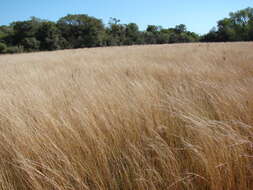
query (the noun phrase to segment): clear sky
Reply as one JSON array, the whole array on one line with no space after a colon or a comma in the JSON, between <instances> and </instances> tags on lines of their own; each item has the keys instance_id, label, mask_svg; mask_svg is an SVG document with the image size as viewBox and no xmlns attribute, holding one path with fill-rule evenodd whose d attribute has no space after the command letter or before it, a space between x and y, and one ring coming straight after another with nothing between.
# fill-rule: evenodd
<instances>
[{"instance_id":1,"label":"clear sky","mask_svg":"<svg viewBox=\"0 0 253 190\"><path fill-rule=\"evenodd\" d=\"M211 0L207 1L201 0L127 0L121 0L0 0L0 25L6 25L14 21L25 20L33 16L54 21L58 20L59 18L68 14L87 14L103 20L105 24L108 23L110 17L114 17L120 19L122 23L136 22L142 30L149 24L161 25L163 28L173 27L178 24L186 24L188 29L194 32L201 34L207 33L213 26L216 26L216 22L221 19L228 16L229 12L234 11L248 7L253 7L253 0Z\"/></svg>"}]
</instances>

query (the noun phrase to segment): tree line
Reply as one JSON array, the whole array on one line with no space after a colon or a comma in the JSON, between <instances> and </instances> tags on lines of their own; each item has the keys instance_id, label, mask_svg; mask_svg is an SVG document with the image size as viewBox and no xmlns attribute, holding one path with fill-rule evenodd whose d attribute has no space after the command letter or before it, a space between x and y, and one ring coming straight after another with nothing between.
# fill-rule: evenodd
<instances>
[{"instance_id":1,"label":"tree line","mask_svg":"<svg viewBox=\"0 0 253 190\"><path fill-rule=\"evenodd\" d=\"M208 42L217 42L238 41L252 41L253 39L253 8L248 7L248 8L234 12L230 13L228 18L225 18L217 22L217 27L214 27L208 34L204 35L201 37L201 41Z\"/></svg>"},{"instance_id":2,"label":"tree line","mask_svg":"<svg viewBox=\"0 0 253 190\"><path fill-rule=\"evenodd\" d=\"M121 24L119 19L111 18L107 25L104 24L102 20L83 14L70 14L61 18L56 22L40 19L32 16L29 20L14 22L7 26L0 26L0 53L15 53L41 51L46 51L90 47L117 46L126 45L149 44L185 43L188 42L207 42L246 41L253 40L253 8L247 8L230 14L229 17L218 21L217 26L208 33L202 36L199 35L193 32L188 31L185 25L181 24L174 27L165 29L160 26L152 25L148 25L145 31L140 31L138 25L134 23L125 24Z\"/></svg>"}]
</instances>

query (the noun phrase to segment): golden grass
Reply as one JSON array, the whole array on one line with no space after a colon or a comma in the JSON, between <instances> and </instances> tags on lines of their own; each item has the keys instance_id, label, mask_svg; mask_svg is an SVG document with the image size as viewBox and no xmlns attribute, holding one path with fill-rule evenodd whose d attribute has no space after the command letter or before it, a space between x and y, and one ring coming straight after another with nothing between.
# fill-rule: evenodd
<instances>
[{"instance_id":1,"label":"golden grass","mask_svg":"<svg viewBox=\"0 0 253 190\"><path fill-rule=\"evenodd\" d=\"M253 79L253 43L215 43L211 44L190 44L99 48L0 56L0 190L73 190L90 189L153 190L170 189L181 190L185 189L200 190L247 190L253 188Z\"/></svg>"}]
</instances>

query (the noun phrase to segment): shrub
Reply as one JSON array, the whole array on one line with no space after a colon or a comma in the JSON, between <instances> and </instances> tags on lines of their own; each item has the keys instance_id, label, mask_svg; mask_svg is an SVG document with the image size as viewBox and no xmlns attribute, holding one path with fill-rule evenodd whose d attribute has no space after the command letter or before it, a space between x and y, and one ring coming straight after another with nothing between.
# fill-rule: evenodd
<instances>
[{"instance_id":1,"label":"shrub","mask_svg":"<svg viewBox=\"0 0 253 190\"><path fill-rule=\"evenodd\" d=\"M25 50L31 52L29 51L34 51L39 50L40 46L40 40L39 42L36 38L32 37L29 37L31 38L24 38L21 43L22 43L23 46Z\"/></svg>"},{"instance_id":2,"label":"shrub","mask_svg":"<svg viewBox=\"0 0 253 190\"><path fill-rule=\"evenodd\" d=\"M5 53L5 52L7 48L6 44L0 42L0 53Z\"/></svg>"},{"instance_id":3,"label":"shrub","mask_svg":"<svg viewBox=\"0 0 253 190\"><path fill-rule=\"evenodd\" d=\"M12 47L8 47L6 50L6 53L14 54L15 53L20 53L24 52L24 50L23 46L10 46Z\"/></svg>"}]
</instances>

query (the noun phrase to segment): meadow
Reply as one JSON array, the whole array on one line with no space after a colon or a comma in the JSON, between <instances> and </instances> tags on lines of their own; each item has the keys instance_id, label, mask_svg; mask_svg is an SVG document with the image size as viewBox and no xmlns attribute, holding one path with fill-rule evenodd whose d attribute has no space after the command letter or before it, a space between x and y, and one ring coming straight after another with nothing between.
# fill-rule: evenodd
<instances>
[{"instance_id":1,"label":"meadow","mask_svg":"<svg viewBox=\"0 0 253 190\"><path fill-rule=\"evenodd\" d=\"M253 189L253 43L206 43L112 47L54 51L0 56L0 189L5 190L133 190L244 190Z\"/></svg>"}]
</instances>

